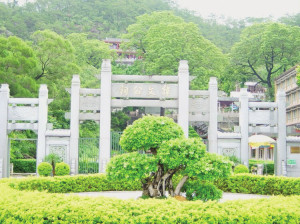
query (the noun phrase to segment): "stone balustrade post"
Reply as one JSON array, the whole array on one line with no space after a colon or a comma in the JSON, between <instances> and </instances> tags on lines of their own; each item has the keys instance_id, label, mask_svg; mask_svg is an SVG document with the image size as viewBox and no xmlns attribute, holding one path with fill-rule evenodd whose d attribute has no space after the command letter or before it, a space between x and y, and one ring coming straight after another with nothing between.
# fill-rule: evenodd
<instances>
[{"instance_id":1,"label":"stone balustrade post","mask_svg":"<svg viewBox=\"0 0 300 224\"><path fill-rule=\"evenodd\" d=\"M240 102L239 115L239 123L241 135L241 163L247 166L249 165L249 144L248 146L249 139L248 141L249 135L249 102L247 90L246 88L242 88L240 92L240 96L239 100Z\"/></svg>"},{"instance_id":2,"label":"stone balustrade post","mask_svg":"<svg viewBox=\"0 0 300 224\"><path fill-rule=\"evenodd\" d=\"M110 159L111 141L110 143L111 133L110 131L111 127L111 85L112 87L111 80L112 75L111 68L111 61L108 59L104 60L103 59L101 70L101 92L100 115L100 141L99 145L100 150L99 157L99 172L101 173L105 173L106 165L109 161Z\"/></svg>"},{"instance_id":3,"label":"stone balustrade post","mask_svg":"<svg viewBox=\"0 0 300 224\"><path fill-rule=\"evenodd\" d=\"M37 166L43 161L46 155L46 134L48 115L48 91L47 86L42 84L40 87L39 92L39 98L38 117L38 133L37 150L36 161L37 159L36 166Z\"/></svg>"},{"instance_id":4,"label":"stone balustrade post","mask_svg":"<svg viewBox=\"0 0 300 224\"><path fill-rule=\"evenodd\" d=\"M9 92L9 88L8 84L3 84L1 85L0 94L0 178L10 177L9 176L9 167L8 169L9 164L8 157L9 159L8 139L8 130L7 132L8 124L8 108Z\"/></svg>"},{"instance_id":5,"label":"stone balustrade post","mask_svg":"<svg viewBox=\"0 0 300 224\"><path fill-rule=\"evenodd\" d=\"M73 75L71 87L71 110L70 131L71 132L70 139L70 161L71 175L75 175L78 174L78 163L79 133L79 113L80 93L80 80L79 75Z\"/></svg>"},{"instance_id":6,"label":"stone balustrade post","mask_svg":"<svg viewBox=\"0 0 300 224\"><path fill-rule=\"evenodd\" d=\"M277 113L278 119L278 128L277 149L275 153L276 153L275 170L275 175L280 176L285 176L287 175L286 170L287 162L287 158L286 133L286 95L284 91L280 90L278 90L276 98L278 109L278 115Z\"/></svg>"},{"instance_id":7,"label":"stone balustrade post","mask_svg":"<svg viewBox=\"0 0 300 224\"><path fill-rule=\"evenodd\" d=\"M218 151L217 138L218 140L218 132L217 134L218 128L217 126L218 122L218 86L216 77L211 77L209 83L209 118L208 137L208 149L210 153L217 153Z\"/></svg>"},{"instance_id":8,"label":"stone balustrade post","mask_svg":"<svg viewBox=\"0 0 300 224\"><path fill-rule=\"evenodd\" d=\"M184 60L181 60L179 65L178 74L178 95L179 93L178 100L178 123L182 128L184 132L185 137L188 137L189 123L189 72L188 61Z\"/></svg>"}]
</instances>

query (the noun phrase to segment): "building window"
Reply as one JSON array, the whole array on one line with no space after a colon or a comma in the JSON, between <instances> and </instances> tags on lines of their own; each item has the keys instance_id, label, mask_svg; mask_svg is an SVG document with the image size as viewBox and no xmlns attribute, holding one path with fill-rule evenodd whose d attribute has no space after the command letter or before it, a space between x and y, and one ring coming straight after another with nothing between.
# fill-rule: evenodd
<instances>
[{"instance_id":1,"label":"building window","mask_svg":"<svg viewBox=\"0 0 300 224\"><path fill-rule=\"evenodd\" d=\"M251 148L251 158L254 158L255 160L256 156L256 148Z\"/></svg>"},{"instance_id":2,"label":"building window","mask_svg":"<svg viewBox=\"0 0 300 224\"><path fill-rule=\"evenodd\" d=\"M296 120L296 110L294 110L292 111L293 115L293 120Z\"/></svg>"},{"instance_id":3,"label":"building window","mask_svg":"<svg viewBox=\"0 0 300 224\"><path fill-rule=\"evenodd\" d=\"M273 150L274 152L273 148L268 148L267 151L267 159L272 160L273 160Z\"/></svg>"},{"instance_id":4,"label":"building window","mask_svg":"<svg viewBox=\"0 0 300 224\"><path fill-rule=\"evenodd\" d=\"M264 148L259 148L259 159L264 159Z\"/></svg>"},{"instance_id":5,"label":"building window","mask_svg":"<svg viewBox=\"0 0 300 224\"><path fill-rule=\"evenodd\" d=\"M291 154L300 154L300 146L291 146L290 150Z\"/></svg>"},{"instance_id":6,"label":"building window","mask_svg":"<svg viewBox=\"0 0 300 224\"><path fill-rule=\"evenodd\" d=\"M291 112L288 112L288 116L287 117L288 121L291 120Z\"/></svg>"}]
</instances>

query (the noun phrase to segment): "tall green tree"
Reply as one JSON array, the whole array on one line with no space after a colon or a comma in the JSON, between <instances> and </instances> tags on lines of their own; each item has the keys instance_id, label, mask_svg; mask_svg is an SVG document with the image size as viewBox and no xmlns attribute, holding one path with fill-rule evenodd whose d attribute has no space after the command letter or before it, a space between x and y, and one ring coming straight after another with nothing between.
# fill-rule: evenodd
<instances>
[{"instance_id":1,"label":"tall green tree","mask_svg":"<svg viewBox=\"0 0 300 224\"><path fill-rule=\"evenodd\" d=\"M155 74L174 75L178 72L179 60L189 60L190 75L197 76L193 83L192 88L206 88L208 85L208 81L209 77L214 76L220 77L222 74L227 62L226 58L218 48L202 36L196 24L184 22L182 18L176 16L171 12L163 12L156 12L138 17L136 23L128 27L128 34L123 36L131 41L124 43L122 47L126 49L131 48L137 49L138 54L142 59L140 63L142 72L150 75Z\"/></svg>"},{"instance_id":2,"label":"tall green tree","mask_svg":"<svg viewBox=\"0 0 300 224\"><path fill-rule=\"evenodd\" d=\"M36 81L44 78L51 81L59 79L60 80L66 77L70 77L70 75L75 73L79 71L78 67L75 63L75 56L74 49L71 43L62 36L52 31L48 30L34 32L32 36L33 43L33 47L37 55L39 62L39 73L35 77Z\"/></svg>"},{"instance_id":3,"label":"tall green tree","mask_svg":"<svg viewBox=\"0 0 300 224\"><path fill-rule=\"evenodd\" d=\"M10 88L10 95L17 97L31 97L36 96L38 88L37 84L33 77L35 76L36 67L38 62L35 53L31 47L25 42L21 39L17 37L13 36L8 37L8 38L0 36L0 83L5 83L9 84Z\"/></svg>"},{"instance_id":4,"label":"tall green tree","mask_svg":"<svg viewBox=\"0 0 300 224\"><path fill-rule=\"evenodd\" d=\"M242 33L240 42L236 43L233 47L231 52L232 62L236 67L241 75L246 77L250 80L254 80L266 85L268 88L272 88L273 79L287 69L300 61L300 27L290 26L278 23L262 23L253 25L245 29Z\"/></svg>"}]
</instances>

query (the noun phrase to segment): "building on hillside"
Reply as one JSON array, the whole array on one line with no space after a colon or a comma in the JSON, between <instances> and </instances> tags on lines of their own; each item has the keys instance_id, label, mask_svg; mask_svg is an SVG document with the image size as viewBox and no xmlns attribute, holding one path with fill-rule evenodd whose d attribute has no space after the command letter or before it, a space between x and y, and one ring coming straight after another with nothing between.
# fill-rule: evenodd
<instances>
[{"instance_id":1,"label":"building on hillside","mask_svg":"<svg viewBox=\"0 0 300 224\"><path fill-rule=\"evenodd\" d=\"M275 79L275 96L279 89L284 90L286 94L286 123L288 127L288 130L289 134L294 135L300 135L300 88L297 84L297 72L296 70L298 66L296 65L285 72L283 73Z\"/></svg>"},{"instance_id":2,"label":"building on hillside","mask_svg":"<svg viewBox=\"0 0 300 224\"><path fill-rule=\"evenodd\" d=\"M109 44L110 45L110 49L115 49L118 56L118 60L117 58L116 62L122 64L126 64L130 65L134 63L134 62L137 58L136 53L137 52L133 50L129 51L124 51L120 48L120 44L123 42L127 42L129 41L125 39L113 38L106 38L104 41L104 42Z\"/></svg>"},{"instance_id":3,"label":"building on hillside","mask_svg":"<svg viewBox=\"0 0 300 224\"><path fill-rule=\"evenodd\" d=\"M262 86L257 82L251 82L249 81L244 83L245 88L247 88L248 95L250 99L254 99L264 101L266 98L266 93L265 95L266 89L266 88ZM237 86L236 91L232 91L230 94L230 97L239 97L240 93L240 87L238 87Z\"/></svg>"}]
</instances>

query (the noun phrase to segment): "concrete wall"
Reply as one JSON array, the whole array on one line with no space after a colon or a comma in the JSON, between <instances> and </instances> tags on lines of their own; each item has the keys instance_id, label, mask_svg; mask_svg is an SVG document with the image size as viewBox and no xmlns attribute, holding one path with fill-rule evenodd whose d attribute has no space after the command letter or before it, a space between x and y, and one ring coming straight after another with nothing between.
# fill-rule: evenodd
<instances>
[{"instance_id":1,"label":"concrete wall","mask_svg":"<svg viewBox=\"0 0 300 224\"><path fill-rule=\"evenodd\" d=\"M287 176L292 177L300 177L300 153L291 153L291 147L296 146L296 147L300 147L300 137L288 137L287 140L287 160L296 160L296 165L287 165Z\"/></svg>"}]
</instances>

